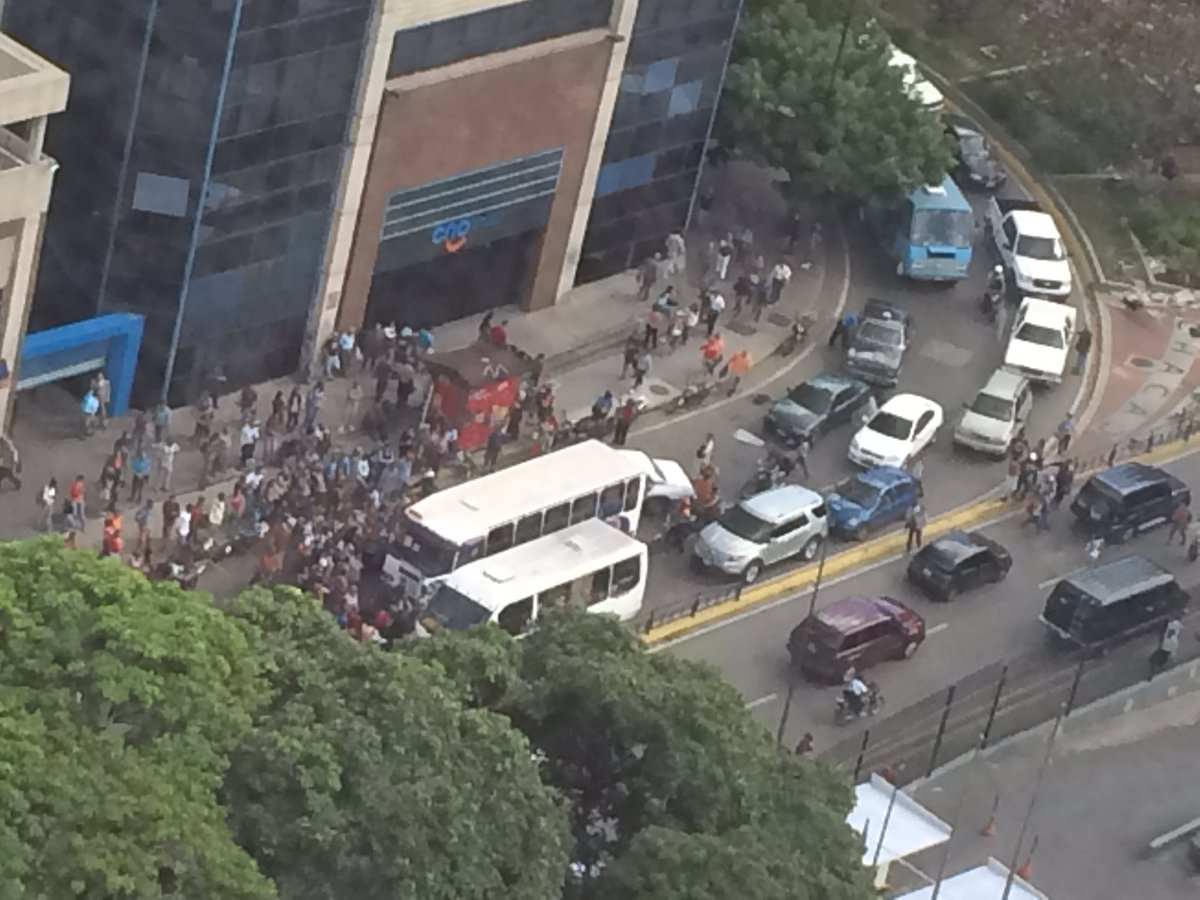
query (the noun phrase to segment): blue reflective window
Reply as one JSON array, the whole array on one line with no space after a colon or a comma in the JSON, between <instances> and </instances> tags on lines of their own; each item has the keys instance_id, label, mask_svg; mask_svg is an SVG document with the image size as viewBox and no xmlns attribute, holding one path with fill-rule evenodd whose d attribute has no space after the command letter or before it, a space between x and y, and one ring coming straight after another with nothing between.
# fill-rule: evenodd
<instances>
[{"instance_id":1,"label":"blue reflective window","mask_svg":"<svg viewBox=\"0 0 1200 900\"><path fill-rule=\"evenodd\" d=\"M654 62L647 66L642 88L643 93L652 93L671 89L674 85L680 58L675 57Z\"/></svg>"},{"instance_id":2,"label":"blue reflective window","mask_svg":"<svg viewBox=\"0 0 1200 900\"><path fill-rule=\"evenodd\" d=\"M647 154L603 165L599 171L595 196L602 197L620 191L649 183L653 177L655 159L652 154Z\"/></svg>"},{"instance_id":3,"label":"blue reflective window","mask_svg":"<svg viewBox=\"0 0 1200 900\"><path fill-rule=\"evenodd\" d=\"M698 107L703 83L700 79L676 86L671 90L667 116L671 117L694 111Z\"/></svg>"}]
</instances>

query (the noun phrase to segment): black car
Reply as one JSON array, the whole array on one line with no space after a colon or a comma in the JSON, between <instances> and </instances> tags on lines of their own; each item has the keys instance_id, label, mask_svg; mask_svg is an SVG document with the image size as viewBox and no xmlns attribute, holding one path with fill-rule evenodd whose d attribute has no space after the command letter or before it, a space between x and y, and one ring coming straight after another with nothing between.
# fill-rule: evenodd
<instances>
[{"instance_id":1,"label":"black car","mask_svg":"<svg viewBox=\"0 0 1200 900\"><path fill-rule=\"evenodd\" d=\"M1157 467L1136 463L1125 463L1110 468L1091 477L1078 492L1071 505L1071 511L1091 535L1101 537L1110 542L1126 542L1140 532L1168 522L1179 503L1190 504L1190 489L1176 477Z\"/></svg>"},{"instance_id":2,"label":"black car","mask_svg":"<svg viewBox=\"0 0 1200 900\"><path fill-rule=\"evenodd\" d=\"M773 403L765 418L765 428L791 446L806 442L811 445L818 436L843 423L850 422L855 412L866 405L871 395L871 388L860 380L836 374L821 374L794 387L783 397Z\"/></svg>"},{"instance_id":3,"label":"black car","mask_svg":"<svg viewBox=\"0 0 1200 900\"><path fill-rule=\"evenodd\" d=\"M952 141L953 151L956 161L954 175L957 181L964 186L980 188L991 191L1000 188L1006 181L1006 174L997 160L993 157L983 132L974 122L962 116L946 115L945 119L945 131Z\"/></svg>"},{"instance_id":4,"label":"black car","mask_svg":"<svg viewBox=\"0 0 1200 900\"><path fill-rule=\"evenodd\" d=\"M911 343L914 321L910 313L902 307L884 300L869 299L848 344L845 367L849 373L871 384L893 387L898 383L905 351Z\"/></svg>"},{"instance_id":5,"label":"black car","mask_svg":"<svg viewBox=\"0 0 1200 900\"><path fill-rule=\"evenodd\" d=\"M1005 578L1012 564L1011 554L998 543L977 533L956 530L939 537L922 548L910 561L907 571L908 579L920 587L934 599L949 600L962 591L984 584L998 582Z\"/></svg>"}]
</instances>

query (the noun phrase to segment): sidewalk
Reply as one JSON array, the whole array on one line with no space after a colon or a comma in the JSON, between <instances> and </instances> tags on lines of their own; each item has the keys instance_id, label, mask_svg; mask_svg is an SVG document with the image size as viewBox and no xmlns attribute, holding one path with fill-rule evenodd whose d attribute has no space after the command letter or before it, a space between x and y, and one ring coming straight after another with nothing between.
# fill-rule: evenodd
<instances>
[{"instance_id":1,"label":"sidewalk","mask_svg":"<svg viewBox=\"0 0 1200 900\"><path fill-rule=\"evenodd\" d=\"M595 398L608 388L621 397L632 393L632 378L619 380L623 342L633 330L641 331L651 303L638 303L636 278L632 272L576 288L560 305L536 313L506 308L495 311L494 321L508 320L509 341L531 355L546 354L545 380L554 385L558 408L574 419L587 414ZM12 434L22 456L22 490L0 489L0 538L25 538L39 533L44 517L34 498L51 475L58 479L60 501L70 480L78 473L88 478L90 523L80 541L81 546L96 546L100 536L98 476L114 442L133 419L111 421L106 429L81 440L77 398L62 385L49 385L21 395ZM687 274L655 285L654 297L670 282L684 303L697 299L707 246L715 236L747 223L755 232L755 251L765 254L767 270L781 257L784 206L765 173L736 166L715 176L719 194L714 208L689 235ZM748 310L733 318L732 280L738 272L732 267L721 287L729 308L717 326L725 339L725 358L744 348L760 367L788 335L792 318L802 312L821 318L815 299L832 288L825 283L825 253L842 251L837 241L828 241L817 251L819 259L806 269L807 259L788 257L795 274L781 298L756 324ZM662 340L649 377L637 394L648 411L672 401L689 381L703 374L699 350L704 328L673 353ZM170 430L183 448L177 456L172 486L182 505L198 495L200 456L189 440L195 426L191 408L173 409ZM335 432L335 444L354 447L356 431L347 428L345 409L349 379L339 378L328 384L320 420ZM434 328L437 351L468 345L477 338L478 316ZM289 394L297 379L288 376L258 385L260 417L264 419L276 390ZM237 423L236 396L225 396L219 405L217 426ZM205 492L209 498L232 487L232 480L210 485ZM167 493L149 490L145 496L160 505ZM362 381L366 395L371 396L371 378L355 373Z\"/></svg>"}]
</instances>

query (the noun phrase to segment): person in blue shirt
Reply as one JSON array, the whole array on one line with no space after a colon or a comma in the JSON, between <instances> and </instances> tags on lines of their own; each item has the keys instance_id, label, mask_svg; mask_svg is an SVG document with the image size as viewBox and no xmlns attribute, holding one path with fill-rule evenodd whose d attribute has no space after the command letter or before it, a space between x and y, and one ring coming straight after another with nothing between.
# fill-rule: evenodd
<instances>
[{"instance_id":1,"label":"person in blue shirt","mask_svg":"<svg viewBox=\"0 0 1200 900\"><path fill-rule=\"evenodd\" d=\"M100 409L100 401L94 390L89 388L82 399L80 406L82 417L84 436L90 435L94 429Z\"/></svg>"},{"instance_id":2,"label":"person in blue shirt","mask_svg":"<svg viewBox=\"0 0 1200 900\"><path fill-rule=\"evenodd\" d=\"M130 502L141 502L143 491L146 483L149 479L151 471L151 460L144 446L140 446L135 450L130 464L131 474L131 488L129 498Z\"/></svg>"},{"instance_id":3,"label":"person in blue shirt","mask_svg":"<svg viewBox=\"0 0 1200 900\"><path fill-rule=\"evenodd\" d=\"M828 344L831 348L840 338L843 349L847 347L851 337L859 322L858 315L852 311L844 314L838 321L830 336Z\"/></svg>"}]
</instances>

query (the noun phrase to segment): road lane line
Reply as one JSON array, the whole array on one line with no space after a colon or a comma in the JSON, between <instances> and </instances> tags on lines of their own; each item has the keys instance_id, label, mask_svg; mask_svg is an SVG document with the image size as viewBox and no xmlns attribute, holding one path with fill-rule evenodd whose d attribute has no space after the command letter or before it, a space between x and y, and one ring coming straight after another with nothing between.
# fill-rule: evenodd
<instances>
[{"instance_id":1,"label":"road lane line","mask_svg":"<svg viewBox=\"0 0 1200 900\"><path fill-rule=\"evenodd\" d=\"M745 704L745 708L748 710L753 709L771 702L776 699L778 695L776 693L772 693Z\"/></svg>"},{"instance_id":2,"label":"road lane line","mask_svg":"<svg viewBox=\"0 0 1200 900\"><path fill-rule=\"evenodd\" d=\"M940 633L949 628L949 622L943 622L926 630L926 638Z\"/></svg>"}]
</instances>

